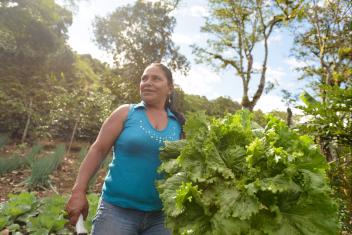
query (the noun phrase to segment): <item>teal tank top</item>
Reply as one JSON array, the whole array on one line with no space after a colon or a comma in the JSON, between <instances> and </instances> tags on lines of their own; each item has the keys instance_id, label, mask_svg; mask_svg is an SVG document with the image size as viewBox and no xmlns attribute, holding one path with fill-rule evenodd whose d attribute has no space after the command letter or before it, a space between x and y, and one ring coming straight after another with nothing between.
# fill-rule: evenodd
<instances>
[{"instance_id":1,"label":"teal tank top","mask_svg":"<svg viewBox=\"0 0 352 235\"><path fill-rule=\"evenodd\" d=\"M143 211L156 211L162 209L162 204L156 186L156 180L161 179L161 175L156 172L160 164L159 153L159 148L164 145L163 141L174 141L180 139L181 133L181 127L173 113L167 109L168 120L167 127L160 131L155 129L150 123L145 111L145 107L143 102L140 103L130 105L130 109L122 131L115 142L113 149L113 159L109 166L109 170L105 179L102 191L102 199L107 202L121 207L137 209Z\"/></svg>"}]
</instances>

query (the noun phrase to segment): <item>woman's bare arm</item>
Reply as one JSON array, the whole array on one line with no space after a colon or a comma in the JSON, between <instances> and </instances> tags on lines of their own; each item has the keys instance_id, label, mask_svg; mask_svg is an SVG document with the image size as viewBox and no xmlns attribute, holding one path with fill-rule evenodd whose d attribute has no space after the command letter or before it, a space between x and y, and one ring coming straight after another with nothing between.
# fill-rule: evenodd
<instances>
[{"instance_id":1,"label":"woman's bare arm","mask_svg":"<svg viewBox=\"0 0 352 235\"><path fill-rule=\"evenodd\" d=\"M91 146L85 158L82 162L74 185L73 187L71 196L66 206L66 210L70 218L71 224L75 225L77 221L80 214L82 213L85 218L88 213L88 203L86 197L86 193L88 188L89 180L93 177L100 167L101 164L110 150L116 139L120 134L123 128L123 124L127 117L129 109L129 105L122 105L113 112L105 121L102 126L95 142Z\"/></svg>"}]
</instances>

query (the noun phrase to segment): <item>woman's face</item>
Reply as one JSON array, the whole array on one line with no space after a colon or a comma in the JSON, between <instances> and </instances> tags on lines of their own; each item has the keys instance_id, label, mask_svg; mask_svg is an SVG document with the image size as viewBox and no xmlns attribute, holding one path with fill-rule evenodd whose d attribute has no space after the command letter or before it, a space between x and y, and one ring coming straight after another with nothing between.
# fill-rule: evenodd
<instances>
[{"instance_id":1,"label":"woman's face","mask_svg":"<svg viewBox=\"0 0 352 235\"><path fill-rule=\"evenodd\" d=\"M168 96L171 92L172 87L171 86L165 74L162 69L157 66L153 65L149 66L145 69L140 82L140 94L143 101L147 103L162 103L164 104Z\"/></svg>"}]
</instances>

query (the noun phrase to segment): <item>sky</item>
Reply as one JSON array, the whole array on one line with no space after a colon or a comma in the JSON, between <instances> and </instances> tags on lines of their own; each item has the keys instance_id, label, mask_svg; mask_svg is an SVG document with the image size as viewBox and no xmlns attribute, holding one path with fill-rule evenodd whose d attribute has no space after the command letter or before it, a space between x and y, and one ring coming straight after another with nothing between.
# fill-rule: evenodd
<instances>
[{"instance_id":1,"label":"sky","mask_svg":"<svg viewBox=\"0 0 352 235\"><path fill-rule=\"evenodd\" d=\"M206 47L205 42L207 35L199 31L204 23L204 19L208 14L208 9L207 0L193 0L191 1L181 1L180 5L173 14L175 16L177 23L174 30L173 39L174 43L180 47L180 52L187 57L191 64L191 68L187 76L183 76L176 72L174 75L175 83L179 85L186 93L204 96L210 100L222 96L229 97L233 100L240 102L242 95L242 83L239 77L236 77L234 69L230 68L223 70L217 71L208 65L195 63L195 55L192 54L191 44L194 44ZM269 40L269 56L267 74L267 80L277 84L276 88L268 94L263 93L254 110L260 109L265 112L276 110L286 110L286 106L282 101L282 95L281 90L284 89L296 93L302 91L304 84L297 80L298 75L295 71L296 67L304 66L303 62L297 61L291 54L291 50L293 43L292 33L282 29L274 31ZM69 38L68 42L72 49L81 54L89 53L94 57L103 61L111 64L112 60L111 56L100 50L94 42L93 28L92 23L95 16L106 16L110 14L118 7L128 4L133 4L135 0L121 0L117 1L105 0L91 0L87 1L80 1L77 10L73 17L73 23L69 30ZM254 66L258 67L262 64L261 59L264 51L258 47L254 54ZM251 87L255 89L258 84L254 81Z\"/></svg>"}]
</instances>

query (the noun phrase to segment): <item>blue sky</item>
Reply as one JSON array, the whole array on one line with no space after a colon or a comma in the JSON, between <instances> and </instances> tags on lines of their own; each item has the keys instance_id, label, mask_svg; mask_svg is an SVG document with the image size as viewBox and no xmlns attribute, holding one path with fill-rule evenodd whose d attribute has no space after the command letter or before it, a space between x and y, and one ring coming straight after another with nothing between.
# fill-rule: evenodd
<instances>
[{"instance_id":1,"label":"blue sky","mask_svg":"<svg viewBox=\"0 0 352 235\"><path fill-rule=\"evenodd\" d=\"M180 52L186 56L191 63L191 70L187 76L182 76L178 73L174 73L175 81L186 93L205 96L209 99L214 99L220 96L227 96L237 101L241 101L242 91L242 84L240 79L235 76L235 72L232 68L216 72L210 66L203 64L196 64L189 45L194 44L206 46L205 42L207 35L199 31L204 22L204 18L208 13L206 0L193 0L191 1L181 1L180 7L173 13L177 21L173 36L174 43L180 47ZM281 100L281 89L286 89L290 91L299 92L302 88L304 84L297 80L298 75L293 68L304 65L289 54L292 47L292 35L286 31L282 29L273 33L269 42L269 57L267 75L267 80L279 83L277 88L268 94L263 94L258 103L255 109L260 109L266 112L276 109L281 110L287 109ZM74 16L73 23L69 30L69 44L73 49L79 53L89 53L94 57L107 62L111 62L111 56L107 55L104 51L99 50L93 41L92 21L96 15L103 16L113 12L118 7L127 4L133 4L135 0L121 0L117 1L105 0L91 0L80 2L78 10ZM259 67L261 63L260 57L262 53L260 48L255 54L255 58L260 58L253 63ZM258 86L254 82L251 87Z\"/></svg>"}]
</instances>

